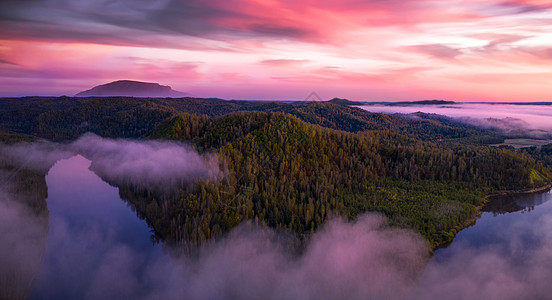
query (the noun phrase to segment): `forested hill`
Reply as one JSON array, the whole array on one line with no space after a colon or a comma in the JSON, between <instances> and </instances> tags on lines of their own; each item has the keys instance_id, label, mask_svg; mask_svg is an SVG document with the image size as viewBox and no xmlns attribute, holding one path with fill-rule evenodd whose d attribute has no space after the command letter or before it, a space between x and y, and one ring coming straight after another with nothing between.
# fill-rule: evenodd
<instances>
[{"instance_id":1,"label":"forested hill","mask_svg":"<svg viewBox=\"0 0 552 300\"><path fill-rule=\"evenodd\" d=\"M434 246L450 242L453 236L477 215L477 208L483 204L485 195L496 190L524 190L550 183L552 176L547 169L530 157L510 150L487 147L480 144L502 138L489 131L457 123L447 117L425 114L402 117L369 112L345 105L323 102L293 104L187 98L149 98L141 99L125 97L83 98L66 97L54 98L31 98L1 99L0 106L0 135L4 140L44 138L56 141L74 140L87 131L111 138L145 138L179 140L193 144L200 153L216 153L228 171L222 182L202 182L190 193L188 188L179 192L177 197L144 190L139 187L120 186L121 196L134 204L138 212L144 215L165 239L192 247L200 245L206 240L219 237L246 219L275 228L294 231L299 239L306 237L333 216L338 215L351 219L366 211L381 212L389 218L394 226L416 229ZM548 163L548 152L528 153Z\"/></svg>"},{"instance_id":2,"label":"forested hill","mask_svg":"<svg viewBox=\"0 0 552 300\"><path fill-rule=\"evenodd\" d=\"M350 132L357 132L367 130L388 130L422 140L453 140L458 142L481 143L498 143L502 140L491 132L482 130L474 126L457 123L445 117L437 119L429 115L420 115L415 118L406 118L370 112L358 108L326 102L288 104L245 101L227 101L216 99L178 98L149 98L141 99L129 97L105 97L101 98L63 97L56 98L34 97L6 99L0 100L0 131L23 133L53 140L72 140L87 132L93 132L105 137L116 137L139 138L144 136L163 120L184 112L196 115L219 116L232 112L243 111L286 112L308 123Z\"/></svg>"},{"instance_id":3,"label":"forested hill","mask_svg":"<svg viewBox=\"0 0 552 300\"><path fill-rule=\"evenodd\" d=\"M291 230L300 235L312 233L332 216L338 215L351 219L366 211L378 211L389 217L393 225L416 229L435 246L449 242L459 229L475 217L486 193L496 190L516 190L544 185L552 176L533 160L510 151L480 146L458 145L452 147L418 140L386 130L374 130L356 133L335 130L307 123L289 114L253 112L240 112L218 117L202 117L184 114L166 121L153 130L150 137L189 141L202 151L215 152L223 159L231 171L222 183L203 183L192 194L185 194L178 200L150 197L142 198L129 187L121 189L124 197L136 205L146 216L158 231L167 239L197 246L206 240L223 234L244 220L252 220L275 228Z\"/></svg>"}]
</instances>

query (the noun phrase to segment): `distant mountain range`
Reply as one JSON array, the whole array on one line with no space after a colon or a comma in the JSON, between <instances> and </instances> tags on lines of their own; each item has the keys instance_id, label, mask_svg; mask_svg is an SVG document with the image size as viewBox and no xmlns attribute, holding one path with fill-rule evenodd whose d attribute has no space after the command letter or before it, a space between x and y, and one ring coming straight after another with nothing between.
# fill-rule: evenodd
<instances>
[{"instance_id":1,"label":"distant mountain range","mask_svg":"<svg viewBox=\"0 0 552 300\"><path fill-rule=\"evenodd\" d=\"M154 83L126 80L120 80L105 84L96 86L88 90L81 92L75 95L79 97L96 96L121 96L144 97L183 97L189 95L185 93L173 90L170 86L166 86Z\"/></svg>"},{"instance_id":2,"label":"distant mountain range","mask_svg":"<svg viewBox=\"0 0 552 300\"><path fill-rule=\"evenodd\" d=\"M333 99L328 101L328 102L341 105L351 105L355 106L366 105L374 105L397 106L407 106L430 105L447 105L458 104L454 101L436 100L430 100L412 101L390 102L376 102L356 101L352 101L347 99L337 98L333 98Z\"/></svg>"},{"instance_id":3,"label":"distant mountain range","mask_svg":"<svg viewBox=\"0 0 552 300\"><path fill-rule=\"evenodd\" d=\"M437 100L422 100L420 101L407 101L395 102L387 103L384 105L391 106L400 106L419 105L448 105L455 104L457 103L453 101Z\"/></svg>"}]
</instances>

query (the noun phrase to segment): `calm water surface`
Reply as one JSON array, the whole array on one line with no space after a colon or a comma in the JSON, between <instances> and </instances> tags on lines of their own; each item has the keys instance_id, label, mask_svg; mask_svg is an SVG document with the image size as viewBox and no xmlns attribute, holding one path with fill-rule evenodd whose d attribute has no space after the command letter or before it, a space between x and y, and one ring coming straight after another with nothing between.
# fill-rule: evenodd
<instances>
[{"instance_id":1,"label":"calm water surface","mask_svg":"<svg viewBox=\"0 0 552 300\"><path fill-rule=\"evenodd\" d=\"M541 244L545 232L551 230L549 221L552 217L552 190L545 193L523 195L507 196L493 199L483 210L481 218L472 226L461 231L455 238L452 244L446 248L437 250L431 263L442 263L452 259L458 253L465 249L480 251L491 249L500 253L512 260L522 259Z\"/></svg>"},{"instance_id":2,"label":"calm water surface","mask_svg":"<svg viewBox=\"0 0 552 300\"><path fill-rule=\"evenodd\" d=\"M47 204L50 214L50 226L46 242L46 249L42 267L32 292L31 299L67 299L102 298L102 293L117 281L120 285L111 288L118 288L128 283L128 288L139 290L146 280L144 268L164 254L160 246L153 243L151 230L144 221L139 219L136 215L119 196L118 189L109 185L88 169L90 161L79 155L69 159L58 161L50 170L46 177L48 188ZM120 281L126 274L118 274L119 270L132 274L132 280ZM118 295L111 290L109 295Z\"/></svg>"},{"instance_id":3,"label":"calm water surface","mask_svg":"<svg viewBox=\"0 0 552 300\"><path fill-rule=\"evenodd\" d=\"M140 296L148 293L152 283L167 278L151 278L152 269L160 265L173 265L172 261L159 244L152 243L152 231L119 196L117 188L110 186L88 169L91 162L80 156L76 156L70 159L58 161L47 174L48 196L47 202L50 213L50 224L43 263L41 270L33 288L31 299L71 299L117 297ZM521 259L541 244L542 230L548 230L546 219L552 217L552 192L526 195L498 199L485 209L476 224L460 232L449 247L437 250L429 266L442 264L454 259L465 250L485 251L489 249L501 252L512 260Z\"/></svg>"}]
</instances>

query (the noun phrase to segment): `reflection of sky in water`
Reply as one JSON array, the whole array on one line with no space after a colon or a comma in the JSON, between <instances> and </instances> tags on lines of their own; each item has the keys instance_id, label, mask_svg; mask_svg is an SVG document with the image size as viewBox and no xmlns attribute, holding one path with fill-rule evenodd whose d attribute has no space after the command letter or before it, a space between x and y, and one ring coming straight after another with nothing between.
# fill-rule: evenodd
<instances>
[{"instance_id":1,"label":"reflection of sky in water","mask_svg":"<svg viewBox=\"0 0 552 300\"><path fill-rule=\"evenodd\" d=\"M440 249L436 251L434 259L431 263L439 263L453 258L456 253L465 249L478 249L482 251L490 248L499 251L512 259L517 259L526 255L539 246L545 235L545 230L552 230L552 228L544 228L552 212L552 191L546 193L527 195L519 195L509 201L515 201L515 204L524 208L518 211L507 213L498 214L494 212L483 212L481 218L477 220L474 225L461 231L455 238L452 244L446 248Z\"/></svg>"},{"instance_id":2,"label":"reflection of sky in water","mask_svg":"<svg viewBox=\"0 0 552 300\"><path fill-rule=\"evenodd\" d=\"M111 271L119 269L117 264L123 264L120 269L127 270L129 264L138 279L146 262L161 255L161 248L152 244L150 230L145 221L140 220L127 204L119 198L118 189L110 186L88 169L91 162L80 156L76 156L70 159L59 161L51 168L46 178L48 189L47 205L50 212L50 227L47 238L45 255L41 271L35 284L31 298L38 299L59 299L80 298L84 295L92 293L88 288L98 282L98 290L111 288L103 283L105 279L115 278L119 275ZM124 261L129 253L135 254L133 261Z\"/></svg>"},{"instance_id":3,"label":"reflection of sky in water","mask_svg":"<svg viewBox=\"0 0 552 300\"><path fill-rule=\"evenodd\" d=\"M495 104L477 104L464 103L453 105L420 105L398 106L371 105L360 107L370 112L391 113L405 113L405 114L417 112L434 113L454 117L466 117L482 119L491 118L496 118L501 119L509 117L523 120L529 124L534 129L552 130L552 105L517 105Z\"/></svg>"},{"instance_id":4,"label":"reflection of sky in water","mask_svg":"<svg viewBox=\"0 0 552 300\"><path fill-rule=\"evenodd\" d=\"M241 256L247 249L242 249L244 240L237 240L205 259L206 265L179 266L178 261L163 253L161 247L153 245L150 240L150 230L119 197L117 189L108 185L87 169L90 162L79 155L68 160L59 161L50 171L46 178L49 190L48 205L50 212L50 226L43 265L31 295L31 299L136 299L146 295L161 295L167 290L187 295L187 288L197 286L198 290L207 295L219 295L214 299L223 298L225 289L244 283L240 290L247 288L261 275L261 282L273 276L265 271L281 262L270 258L274 253L269 249L258 258L253 254ZM428 266L441 272L437 277L424 274L421 279L423 291L440 286L441 274L448 274L447 261L457 261L463 267L476 256L484 255L489 249L503 253L507 261L519 266L536 249L541 248L545 233L551 231L552 193L520 196L513 199L517 204L535 208L530 211L519 210L515 212L495 215L491 212L485 212L475 225L460 232L449 247L437 251ZM308 279L305 286L321 284L316 281L310 283L313 274L301 271ZM335 244L333 238L323 248L323 254ZM482 281L468 270L466 276ZM378 240L363 250L366 251L379 244ZM294 271L283 271L283 280ZM334 271L341 268L342 263L337 263L337 267L330 264ZM244 267L244 271L236 276L235 271ZM307 260L318 263L319 259L311 257ZM486 267L494 277L492 265ZM459 282L453 277L451 282ZM285 270L288 265L280 266ZM340 260L331 258L332 262ZM246 241L245 245L253 245Z\"/></svg>"},{"instance_id":5,"label":"reflection of sky in water","mask_svg":"<svg viewBox=\"0 0 552 300\"><path fill-rule=\"evenodd\" d=\"M518 197L515 201L516 204L523 207L532 207L541 205L547 202L552 198L549 193L545 193L541 194L527 195L522 195Z\"/></svg>"}]
</instances>

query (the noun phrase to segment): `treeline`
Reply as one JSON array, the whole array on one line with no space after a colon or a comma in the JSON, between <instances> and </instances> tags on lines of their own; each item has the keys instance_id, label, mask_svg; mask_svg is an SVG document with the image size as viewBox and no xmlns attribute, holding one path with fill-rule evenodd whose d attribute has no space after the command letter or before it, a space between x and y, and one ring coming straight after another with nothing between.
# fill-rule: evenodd
<instances>
[{"instance_id":1,"label":"treeline","mask_svg":"<svg viewBox=\"0 0 552 300\"><path fill-rule=\"evenodd\" d=\"M179 197L169 197L130 187L121 187L121 196L135 204L164 238L191 247L196 247L207 240L221 236L244 220L248 220L278 229L291 230L300 237L309 235L334 215L352 219L367 211L381 212L390 218L392 225L416 229L434 246L449 242L459 229L476 216L478 207L482 205L485 193L495 190L514 190L543 185L552 178L547 170L530 158L505 150L480 146L426 142L386 130L373 130L356 133L335 130L306 123L291 115L278 113L240 112L214 118L184 114L164 122L152 131L149 137L188 141L200 150L217 153L229 169L229 173L222 182L203 182L191 193L181 193Z\"/></svg>"},{"instance_id":2,"label":"treeline","mask_svg":"<svg viewBox=\"0 0 552 300\"><path fill-rule=\"evenodd\" d=\"M141 102L134 99L123 98L119 99L104 98L85 103L78 107L65 110L56 110L43 113L39 116L38 120L37 131L39 136L52 140L67 140L74 139L87 132L92 132L105 137L138 138L143 136L158 124L176 113L173 109L149 102Z\"/></svg>"},{"instance_id":3,"label":"treeline","mask_svg":"<svg viewBox=\"0 0 552 300\"><path fill-rule=\"evenodd\" d=\"M541 147L531 147L523 148L519 150L520 152L528 155L534 158L538 161L542 163L546 166L550 168L552 168L552 144L548 144Z\"/></svg>"},{"instance_id":4,"label":"treeline","mask_svg":"<svg viewBox=\"0 0 552 300\"><path fill-rule=\"evenodd\" d=\"M351 219L366 211L380 212L388 216L394 226L415 228L434 246L448 242L463 225L477 215L477 207L483 204L483 195L495 190L520 190L542 185L552 177L543 165L535 162L529 155L546 162L549 150L528 150L525 155L508 150L477 146L502 139L491 131L459 123L442 116L420 113L409 117L372 113L353 107L325 102L295 104L186 98L141 99L126 97L86 98L61 97L50 99L9 99L0 104L0 131L10 132L3 137L17 140L21 134L30 139L37 137L53 140L72 140L89 131L105 137L148 138L188 141L200 151L218 154L228 173L222 182L201 182L192 193L183 190L175 197L133 187L121 187L121 195L133 203L164 238L194 247L209 239L218 237L245 220L295 232L299 238L307 236L330 218L337 215Z\"/></svg>"},{"instance_id":5,"label":"treeline","mask_svg":"<svg viewBox=\"0 0 552 300\"><path fill-rule=\"evenodd\" d=\"M93 98L62 97L56 98L36 97L3 99L0 105L0 131L22 133L57 141L74 139L86 132L93 132L105 137L141 138L161 122L166 119L182 113L208 117L221 116L232 112L243 111L280 112L291 114L308 123L349 132L359 132L369 130L387 130L425 141L449 141L480 144L502 142L502 138L491 131L456 122L446 117L427 114L421 114L409 116L396 116L369 112L362 109L328 102L300 103L289 103L242 101L227 101L216 99L178 98L151 98L113 97Z\"/></svg>"}]
</instances>

